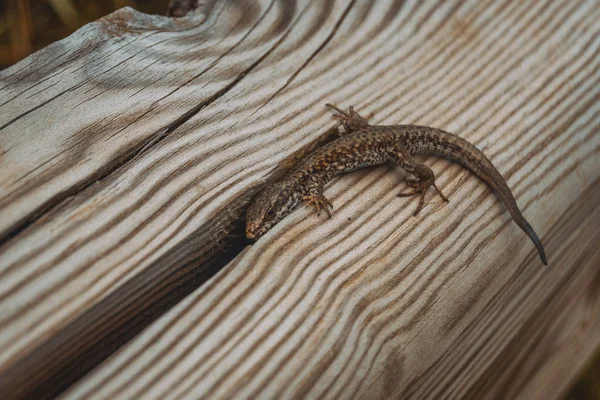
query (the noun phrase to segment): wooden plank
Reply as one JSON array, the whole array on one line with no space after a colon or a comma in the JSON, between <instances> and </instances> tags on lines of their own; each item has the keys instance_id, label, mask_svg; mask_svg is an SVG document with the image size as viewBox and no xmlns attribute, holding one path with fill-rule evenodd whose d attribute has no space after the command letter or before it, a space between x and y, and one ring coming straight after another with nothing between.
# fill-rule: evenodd
<instances>
[{"instance_id":1,"label":"wooden plank","mask_svg":"<svg viewBox=\"0 0 600 400\"><path fill-rule=\"evenodd\" d=\"M52 96L43 90L38 104L14 83L21 80L33 87L40 82L29 82L27 76L50 73L43 69L18 65L3 74L7 90L15 98L6 104L5 116L3 168L7 194L2 212L6 242L2 249L0 296L3 311L0 326L0 364L10 363L138 272L155 261L201 226L230 199L239 194L244 177L238 174L240 167L224 164L245 151L241 145L215 155L233 136L221 134L229 123L223 121L223 114L244 104L233 102L208 112L214 117L212 128L205 124L197 137L188 136L175 147L162 142L173 129L234 86L260 57L268 53L285 30L273 34L270 41L265 35L277 13L265 14L263 26L223 38L223 33L254 23L267 10L258 8L241 18L242 9L224 2L206 23L217 26L206 40L207 25L184 31L183 37L165 27L164 32L150 31L154 39L130 50L128 45L144 39L139 34L109 33L116 45L101 44L89 50L92 58L80 60L77 46L84 47L86 32L96 36L103 27L89 26L70 40L75 48L63 57L77 56L76 67L67 61L58 70L70 79L58 77L59 95ZM128 19L139 16L130 10L116 14L101 23L123 30L136 22ZM108 76L106 80L114 89L104 87L96 67L117 73L120 79ZM242 38L253 39L252 34L262 39L263 47L252 46L245 52ZM239 54L215 64L217 58L238 44ZM70 161L52 163L70 151L77 153L74 167ZM34 125L50 126L40 141L34 140L39 131ZM99 127L94 113L105 113L101 119L111 125L105 129ZM170 43L174 57L159 48ZM131 117L128 122L118 121L124 112ZM19 111L25 109L24 116L12 123ZM160 153L150 152L159 145L166 145ZM11 191L16 184L27 188L25 195L18 187ZM174 79L169 76L179 69L183 69ZM164 71L162 57L170 61ZM128 97L139 90L141 98ZM47 62L48 54L36 58ZM77 89L87 93L83 100ZM71 102L83 105L71 109ZM255 182L261 176L249 174ZM106 64L98 63L98 59L107 59ZM33 165L24 171L24 163ZM188 51L195 46L198 53Z\"/></svg>"},{"instance_id":2,"label":"wooden plank","mask_svg":"<svg viewBox=\"0 0 600 400\"><path fill-rule=\"evenodd\" d=\"M450 245L441 262L423 263L417 257L428 258L428 243L419 244L414 256L403 257L409 235L405 232L381 244L388 254L363 251L352 233L337 245L350 253L345 257L317 248L311 247L311 231L304 231L302 244L291 242L292 230L302 228L287 226L281 240L275 237L248 250L212 280L173 309L131 343L69 391L62 399L111 398L192 398L202 394L217 398L511 398L538 399L558 398L600 342L599 242L600 182L596 180L550 229L547 242L554 250L552 267L539 268L534 254L517 264L500 254L488 261L479 246L467 246L457 257L455 253L463 244ZM339 192L358 190L350 181L333 185ZM358 263L350 262L354 253L366 253ZM509 237L511 229L501 229L498 236Z\"/></svg>"},{"instance_id":3,"label":"wooden plank","mask_svg":"<svg viewBox=\"0 0 600 400\"><path fill-rule=\"evenodd\" d=\"M562 240L570 239L558 222L599 178L599 12L593 1L499 2L357 2L212 2L190 17L173 20L122 10L27 59L0 75L2 169L0 293L0 372L26 371L33 349L71 337L91 346L92 336L77 337L71 328L102 306L104 322L118 315L117 289L138 279L147 294L169 281L165 275L178 257L202 257L203 251L177 254L207 232L201 232L237 199L265 178L278 163L331 127L325 101L376 112L375 122L427 124L458 133L483 148L506 178L525 214L545 242L550 263L549 288L539 287L525 313L543 307L545 299L560 288L560 275L579 271L572 262L560 267ZM476 320L479 332L492 333L485 306L497 297L499 310L513 304L502 295L513 279L519 296L543 274L532 247L486 188L461 168L433 159L431 165L452 202L447 207L433 200L418 218L411 218L412 201L395 197L402 179L389 167L346 175L327 189L337 207L332 221L319 221L304 210L294 213L220 275L179 306L81 384L73 394L90 392L134 396L148 388L174 396L213 388L215 394L342 393L373 395L419 393L432 384L424 374L437 355L490 336L472 335L462 341L457 333ZM497 388L478 383L476 377L464 376L464 388L490 393ZM528 344L509 330L494 338L526 348ZM161 356L151 360L133 350L146 343ZM207 376L195 363L206 361L223 373ZM39 374L57 365L51 347ZM184 325L190 315L200 315L199 327ZM139 306L127 319L145 313L144 304ZM203 297L207 290L231 298ZM404 375L384 375L394 365ZM192 342L181 356L180 340ZM489 371L502 358L489 357ZM595 237L592 227L582 237ZM207 310L209 302L222 311ZM556 315L556 321L576 321ZM445 393L441 385L430 393ZM480 364L464 359L469 368ZM591 261L595 250L588 246Z\"/></svg>"}]
</instances>

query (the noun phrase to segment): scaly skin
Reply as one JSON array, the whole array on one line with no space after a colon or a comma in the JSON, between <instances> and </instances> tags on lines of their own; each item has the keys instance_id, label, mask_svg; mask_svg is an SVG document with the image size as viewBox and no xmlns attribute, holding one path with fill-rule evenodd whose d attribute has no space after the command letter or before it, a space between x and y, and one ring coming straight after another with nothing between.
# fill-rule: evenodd
<instances>
[{"instance_id":1,"label":"scaly skin","mask_svg":"<svg viewBox=\"0 0 600 400\"><path fill-rule=\"evenodd\" d=\"M246 236L251 239L257 239L296 208L304 201L308 205L315 204L318 216L322 208L330 217L333 206L323 193L324 187L335 175L365 167L381 164L387 161L393 161L416 178L406 180L412 190L400 193L401 197L415 195L419 195L419 202L415 215L422 209L426 190L432 185L444 200L448 201L436 185L434 172L424 164L417 162L412 156L416 154L431 154L448 158L461 164L470 170L494 190L507 207L513 219L535 244L543 263L547 265L544 249L540 240L531 226L521 213L509 188L501 175L483 153L470 143L455 135L435 128L410 125L382 126L373 126L350 107L348 114L329 104L327 105L340 113L334 116L340 120L345 135L318 149L304 159L291 174L261 191L253 200L247 212Z\"/></svg>"}]
</instances>

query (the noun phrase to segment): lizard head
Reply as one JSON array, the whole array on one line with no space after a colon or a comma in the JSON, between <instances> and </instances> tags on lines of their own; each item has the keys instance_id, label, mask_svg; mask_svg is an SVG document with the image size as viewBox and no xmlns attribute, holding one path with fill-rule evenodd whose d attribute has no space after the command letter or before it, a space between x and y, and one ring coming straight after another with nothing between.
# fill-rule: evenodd
<instances>
[{"instance_id":1,"label":"lizard head","mask_svg":"<svg viewBox=\"0 0 600 400\"><path fill-rule=\"evenodd\" d=\"M247 211L246 218L246 236L250 239L257 239L266 233L272 227L297 207L301 200L301 195L292 184L285 182L279 182L268 186L261 191L252 201Z\"/></svg>"}]
</instances>

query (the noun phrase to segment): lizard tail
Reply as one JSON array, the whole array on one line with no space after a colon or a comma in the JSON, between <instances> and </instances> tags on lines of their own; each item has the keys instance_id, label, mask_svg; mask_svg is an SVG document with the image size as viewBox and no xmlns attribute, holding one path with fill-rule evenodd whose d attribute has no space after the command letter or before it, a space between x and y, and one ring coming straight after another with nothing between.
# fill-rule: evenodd
<instances>
[{"instance_id":1,"label":"lizard tail","mask_svg":"<svg viewBox=\"0 0 600 400\"><path fill-rule=\"evenodd\" d=\"M448 158L466 167L492 188L503 201L516 224L524 231L534 244L544 265L547 265L547 261L542 243L532 227L522 214L510 189L502 176L487 157L482 152L469 142L456 135L440 130L432 128L419 127L422 135L427 136L429 140L418 141L418 146L412 149L415 153L431 154Z\"/></svg>"}]
</instances>

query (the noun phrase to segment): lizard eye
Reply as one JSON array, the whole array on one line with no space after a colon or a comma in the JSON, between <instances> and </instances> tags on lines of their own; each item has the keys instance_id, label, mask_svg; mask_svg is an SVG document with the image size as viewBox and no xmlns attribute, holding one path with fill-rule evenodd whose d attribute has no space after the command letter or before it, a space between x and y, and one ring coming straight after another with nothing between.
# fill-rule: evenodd
<instances>
[{"instance_id":1,"label":"lizard eye","mask_svg":"<svg viewBox=\"0 0 600 400\"><path fill-rule=\"evenodd\" d=\"M274 211L272 209L268 211L267 214L267 215L271 217L272 216L274 215Z\"/></svg>"}]
</instances>

